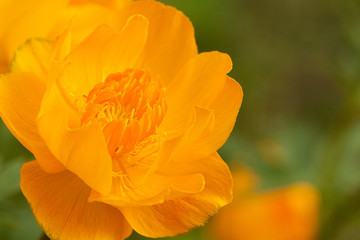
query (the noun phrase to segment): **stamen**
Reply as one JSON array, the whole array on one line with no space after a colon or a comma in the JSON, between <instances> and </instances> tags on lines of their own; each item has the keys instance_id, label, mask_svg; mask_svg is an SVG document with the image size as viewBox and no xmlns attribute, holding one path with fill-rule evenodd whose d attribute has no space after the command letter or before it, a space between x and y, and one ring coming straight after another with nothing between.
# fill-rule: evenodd
<instances>
[{"instance_id":1,"label":"stamen","mask_svg":"<svg viewBox=\"0 0 360 240\"><path fill-rule=\"evenodd\" d=\"M103 123L103 133L108 144L108 151L113 158L118 158L125 154L137 152L144 144L150 136L154 135L163 119L166 111L166 106L164 98L165 90L161 85L159 79L150 77L150 73L138 70L129 69L122 73L110 74L103 83L99 83L91 90L86 98L85 105L85 111L82 118L82 124L86 125L97 121Z\"/></svg>"}]
</instances>

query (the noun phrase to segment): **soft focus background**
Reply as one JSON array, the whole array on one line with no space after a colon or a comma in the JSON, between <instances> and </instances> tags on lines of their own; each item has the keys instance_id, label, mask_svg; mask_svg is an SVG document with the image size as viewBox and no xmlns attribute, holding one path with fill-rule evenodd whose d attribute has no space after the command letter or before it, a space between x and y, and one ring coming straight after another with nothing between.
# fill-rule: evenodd
<instances>
[{"instance_id":1,"label":"soft focus background","mask_svg":"<svg viewBox=\"0 0 360 240\"><path fill-rule=\"evenodd\" d=\"M177 240L232 240L357 240L360 235L360 59L360 0L264 0L260 1L246 0L164 0L163 2L182 10L193 22L200 52L216 50L229 53L235 65L230 75L242 85L245 96L233 133L220 151L221 156L229 163L234 174L235 191L233 204L221 211L206 227L172 239ZM37 226L30 209L19 189L19 176L22 163L33 158L11 135L2 123L0 129L0 239L9 240L38 239L42 230ZM130 239L137 240L147 239L134 233Z\"/></svg>"}]
</instances>

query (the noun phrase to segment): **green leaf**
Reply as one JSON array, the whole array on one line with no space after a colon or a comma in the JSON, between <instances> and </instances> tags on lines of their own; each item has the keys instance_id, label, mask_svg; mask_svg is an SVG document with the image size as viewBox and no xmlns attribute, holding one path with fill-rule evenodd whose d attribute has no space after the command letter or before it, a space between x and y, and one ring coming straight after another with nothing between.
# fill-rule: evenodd
<instances>
[{"instance_id":1,"label":"green leaf","mask_svg":"<svg viewBox=\"0 0 360 240\"><path fill-rule=\"evenodd\" d=\"M0 201L9 197L10 196L20 192L20 171L23 163L24 162L19 159L14 159L5 163L0 159Z\"/></svg>"}]
</instances>

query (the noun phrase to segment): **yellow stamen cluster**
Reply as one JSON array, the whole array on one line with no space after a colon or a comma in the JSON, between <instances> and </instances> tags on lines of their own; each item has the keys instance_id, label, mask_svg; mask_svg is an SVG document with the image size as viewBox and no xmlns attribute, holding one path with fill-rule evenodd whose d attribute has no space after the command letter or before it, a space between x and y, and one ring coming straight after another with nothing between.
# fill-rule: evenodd
<instances>
[{"instance_id":1,"label":"yellow stamen cluster","mask_svg":"<svg viewBox=\"0 0 360 240\"><path fill-rule=\"evenodd\" d=\"M164 99L165 90L161 85L159 79L151 77L150 73L139 70L129 69L121 73L110 74L105 81L98 84L91 90L86 98L86 108L82 120L82 124L88 124L99 120L103 125L103 133L108 143L108 150L112 157L119 157L134 150L136 146L146 139L150 136L156 133L157 128L162 121L166 110L166 105Z\"/></svg>"}]
</instances>

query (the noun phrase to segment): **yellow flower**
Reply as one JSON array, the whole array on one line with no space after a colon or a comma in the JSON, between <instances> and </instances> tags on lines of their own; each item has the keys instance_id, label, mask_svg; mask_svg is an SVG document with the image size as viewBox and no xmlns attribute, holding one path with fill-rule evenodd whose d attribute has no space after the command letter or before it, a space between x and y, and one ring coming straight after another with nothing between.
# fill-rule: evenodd
<instances>
[{"instance_id":1,"label":"yellow flower","mask_svg":"<svg viewBox=\"0 0 360 240\"><path fill-rule=\"evenodd\" d=\"M210 225L210 233L215 240L314 240L316 236L318 225L319 193L314 187L306 183L297 183L286 187L263 192L258 192L250 191L249 188L243 188L237 194L234 190L234 202L223 209ZM248 187L253 187L253 181L247 181L251 175L249 172L241 172L234 175L234 185L236 185L236 179L249 183Z\"/></svg>"},{"instance_id":2,"label":"yellow flower","mask_svg":"<svg viewBox=\"0 0 360 240\"><path fill-rule=\"evenodd\" d=\"M70 22L73 26L74 32L74 39L77 43L92 31L98 24L107 24L111 23L115 11L123 7L129 0L50 0L2 0L0 3L0 73L8 72L11 59L15 50L28 39L34 37L45 37L54 40L56 36L64 31L64 27L69 25Z\"/></svg>"},{"instance_id":3,"label":"yellow flower","mask_svg":"<svg viewBox=\"0 0 360 240\"><path fill-rule=\"evenodd\" d=\"M242 89L236 81L226 75L233 67L228 55L216 52L198 54L192 24L180 11L153 1L139 1L128 5L122 9L113 25L101 25L76 47L71 44L71 31L66 31L54 43L42 40L31 40L18 50L12 65L12 73L2 76L0 80L0 111L2 119L20 142L34 154L36 161L24 164L21 174L21 188L32 208L36 219L50 237L56 239L123 239L130 235L132 229L143 235L151 237L173 236L202 225L220 208L232 200L232 178L227 166L216 152L225 142L233 127L242 99Z\"/></svg>"}]
</instances>

